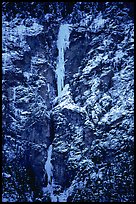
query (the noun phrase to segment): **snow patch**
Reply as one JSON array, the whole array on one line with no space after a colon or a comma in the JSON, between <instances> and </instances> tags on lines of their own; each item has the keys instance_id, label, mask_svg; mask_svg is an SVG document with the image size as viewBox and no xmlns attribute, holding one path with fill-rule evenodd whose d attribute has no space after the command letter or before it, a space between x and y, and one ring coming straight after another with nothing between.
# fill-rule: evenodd
<instances>
[{"instance_id":1,"label":"snow patch","mask_svg":"<svg viewBox=\"0 0 136 204\"><path fill-rule=\"evenodd\" d=\"M108 18L107 20L102 18L102 14L101 11L98 15L93 21L90 27L90 28L92 32L96 32L103 28L105 24L106 21L108 21Z\"/></svg>"},{"instance_id":2,"label":"snow patch","mask_svg":"<svg viewBox=\"0 0 136 204\"><path fill-rule=\"evenodd\" d=\"M33 56L31 61L32 65L40 65L41 63L41 65L46 63L48 61L46 59L37 57L38 56L34 56L34 58Z\"/></svg>"},{"instance_id":3,"label":"snow patch","mask_svg":"<svg viewBox=\"0 0 136 204\"><path fill-rule=\"evenodd\" d=\"M3 174L2 172L2 176L5 178L10 178L11 176L11 175L4 172Z\"/></svg>"},{"instance_id":4,"label":"snow patch","mask_svg":"<svg viewBox=\"0 0 136 204\"><path fill-rule=\"evenodd\" d=\"M28 81L29 79L32 74L28 72L23 72L24 77L28 78L27 79Z\"/></svg>"}]
</instances>

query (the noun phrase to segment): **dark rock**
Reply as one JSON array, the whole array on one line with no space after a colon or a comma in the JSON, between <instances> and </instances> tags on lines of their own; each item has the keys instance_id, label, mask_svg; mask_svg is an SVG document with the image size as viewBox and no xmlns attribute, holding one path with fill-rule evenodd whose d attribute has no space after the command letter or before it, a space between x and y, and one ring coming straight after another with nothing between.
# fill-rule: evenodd
<instances>
[{"instance_id":1,"label":"dark rock","mask_svg":"<svg viewBox=\"0 0 136 204\"><path fill-rule=\"evenodd\" d=\"M104 75L102 77L101 75L100 81L101 79L100 86L100 90L104 91L104 92L108 91L108 90L112 85L112 77L114 76L114 72L112 70L110 71Z\"/></svg>"}]
</instances>

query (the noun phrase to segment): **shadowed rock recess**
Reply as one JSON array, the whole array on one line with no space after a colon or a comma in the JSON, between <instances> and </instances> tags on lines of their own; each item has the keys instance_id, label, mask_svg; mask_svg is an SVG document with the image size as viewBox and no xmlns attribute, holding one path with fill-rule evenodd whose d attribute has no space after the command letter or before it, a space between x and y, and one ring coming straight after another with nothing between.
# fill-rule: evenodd
<instances>
[{"instance_id":1,"label":"shadowed rock recess","mask_svg":"<svg viewBox=\"0 0 136 204\"><path fill-rule=\"evenodd\" d=\"M2 202L8 202L81 202L134 202L134 18L133 3L122 2L27 2L2 2L2 127L3 131L2 144ZM57 41L61 24L65 24L65 33ZM62 74L58 81L56 70ZM58 97L58 85L62 89ZM59 80L62 84L57 85ZM59 70L61 65L63 69Z\"/></svg>"}]
</instances>

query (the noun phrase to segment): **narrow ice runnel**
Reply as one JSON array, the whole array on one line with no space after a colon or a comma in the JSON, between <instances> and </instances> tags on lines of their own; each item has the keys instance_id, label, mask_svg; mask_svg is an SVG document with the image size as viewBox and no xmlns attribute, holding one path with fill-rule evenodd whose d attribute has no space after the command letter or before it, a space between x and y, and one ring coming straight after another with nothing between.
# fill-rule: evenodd
<instances>
[{"instance_id":1,"label":"narrow ice runnel","mask_svg":"<svg viewBox=\"0 0 136 204\"><path fill-rule=\"evenodd\" d=\"M65 69L65 63L64 54L67 47L68 49L69 45L69 39L71 28L70 30L71 25L69 24L61 24L60 27L58 37L57 43L57 47L59 52L58 61L56 71L57 78L57 82L58 96L60 96L61 92L63 89L64 85Z\"/></svg>"},{"instance_id":2,"label":"narrow ice runnel","mask_svg":"<svg viewBox=\"0 0 136 204\"><path fill-rule=\"evenodd\" d=\"M47 192L51 194L50 195L51 201L56 202L57 200L53 193L53 184L54 186L53 177L53 167L51 162L52 150L52 145L50 145L48 149L47 158L45 165L45 170L47 174L48 182L47 187L43 188L43 193L46 194Z\"/></svg>"},{"instance_id":3,"label":"narrow ice runnel","mask_svg":"<svg viewBox=\"0 0 136 204\"><path fill-rule=\"evenodd\" d=\"M46 161L45 165L45 169L47 174L48 180L48 184L51 184L52 180L53 172L52 174L52 169L53 169L51 161L52 149L52 145L50 145L48 149L47 161Z\"/></svg>"},{"instance_id":4,"label":"narrow ice runnel","mask_svg":"<svg viewBox=\"0 0 136 204\"><path fill-rule=\"evenodd\" d=\"M53 167L51 162L52 152L52 144L51 144L48 149L47 158L46 162L45 163L45 170L47 174L48 182L47 187L44 187L43 190L44 195L46 195L48 192L50 195L51 202L67 202L68 192L69 191L65 190L59 194L54 194L54 189L57 187L54 182L53 175Z\"/></svg>"}]
</instances>

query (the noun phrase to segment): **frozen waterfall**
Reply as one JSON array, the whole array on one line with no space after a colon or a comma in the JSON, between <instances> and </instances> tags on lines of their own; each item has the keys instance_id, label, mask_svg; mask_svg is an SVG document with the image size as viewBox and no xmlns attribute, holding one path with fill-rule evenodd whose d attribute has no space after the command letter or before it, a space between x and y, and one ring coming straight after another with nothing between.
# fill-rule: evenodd
<instances>
[{"instance_id":1,"label":"frozen waterfall","mask_svg":"<svg viewBox=\"0 0 136 204\"><path fill-rule=\"evenodd\" d=\"M64 86L64 82L65 70L65 64L64 53L66 49L67 48L69 47L69 43L70 29L71 25L69 24L62 24L60 27L58 37L57 44L58 52L59 50L58 62L56 70L57 78L57 83L58 95L59 97Z\"/></svg>"},{"instance_id":2,"label":"frozen waterfall","mask_svg":"<svg viewBox=\"0 0 136 204\"><path fill-rule=\"evenodd\" d=\"M49 192L50 196L51 202L67 202L68 192L68 190L64 190L62 193L58 194L54 194L54 189L57 187L54 182L53 177L53 167L51 162L52 150L52 145L50 145L48 149L47 159L45 165L45 170L47 174L48 179L48 183L46 188L45 186L43 189L43 192L46 196Z\"/></svg>"}]
</instances>

